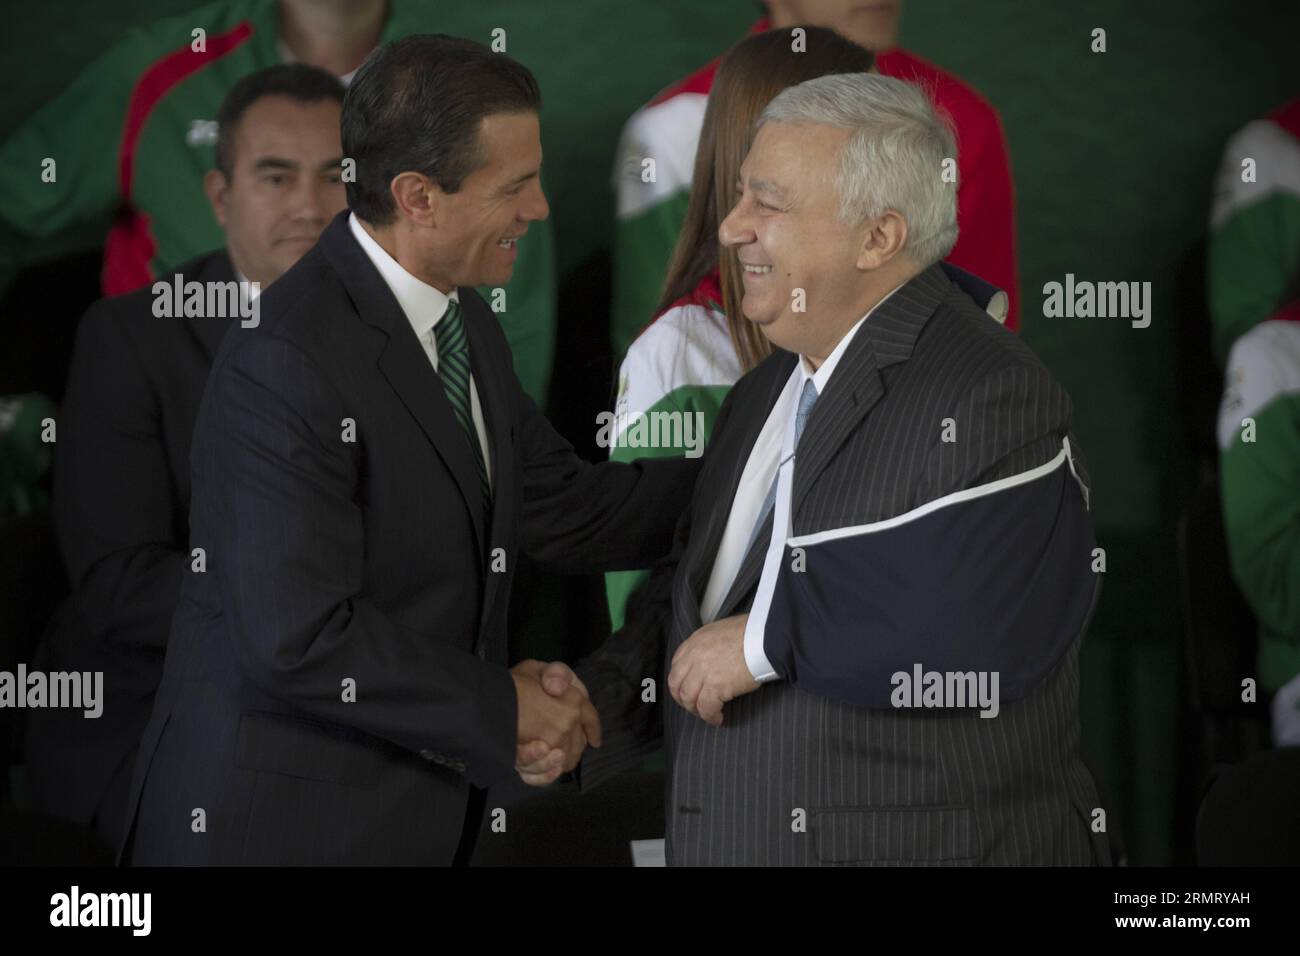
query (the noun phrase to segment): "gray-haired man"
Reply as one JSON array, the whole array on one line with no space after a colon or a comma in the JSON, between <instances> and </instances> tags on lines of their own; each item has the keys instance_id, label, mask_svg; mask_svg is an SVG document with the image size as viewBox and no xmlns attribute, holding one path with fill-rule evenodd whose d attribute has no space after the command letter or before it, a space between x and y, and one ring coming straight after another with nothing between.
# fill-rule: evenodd
<instances>
[{"instance_id":1,"label":"gray-haired man","mask_svg":"<svg viewBox=\"0 0 1300 956\"><path fill-rule=\"evenodd\" d=\"M719 230L746 267L744 312L781 349L738 382L720 413L691 508L679 526L674 554L629 625L579 668L602 719L605 747L582 758L581 783L588 788L650 750L662 730L669 752L667 852L671 864L1085 864L1108 859L1104 838L1091 827L1098 794L1079 754L1077 651L1096 593L1085 471L1070 433L1071 400L1021 340L1001 327L949 281L938 264L956 239L955 186L943 172L956 147L921 91L889 77L850 75L818 78L787 90L769 104L741 173L742 196ZM644 679L665 674L672 699L644 703Z\"/></svg>"}]
</instances>

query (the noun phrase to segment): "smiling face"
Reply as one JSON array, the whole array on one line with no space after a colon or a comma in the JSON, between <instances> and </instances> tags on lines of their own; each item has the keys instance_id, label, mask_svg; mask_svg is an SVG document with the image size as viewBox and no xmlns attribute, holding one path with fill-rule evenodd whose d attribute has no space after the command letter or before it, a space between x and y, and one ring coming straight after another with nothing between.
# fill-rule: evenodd
<instances>
[{"instance_id":1,"label":"smiling face","mask_svg":"<svg viewBox=\"0 0 1300 956\"><path fill-rule=\"evenodd\" d=\"M767 123L762 126L740 170L738 202L719 227L719 241L736 252L744 270L742 310L778 348L814 356L824 356L836 340L862 315L863 279L859 261L865 229L839 223L837 216L839 202L834 183L839 164L839 154L850 133L827 125Z\"/></svg>"},{"instance_id":2,"label":"smiling face","mask_svg":"<svg viewBox=\"0 0 1300 956\"><path fill-rule=\"evenodd\" d=\"M426 255L433 284L447 291L453 286L501 286L510 279L517 253L517 244L532 222L545 219L550 211L539 180L542 155L538 117L535 112L489 114L479 123L478 140L484 163L464 179L458 192L446 194L430 183L435 202L434 225Z\"/></svg>"},{"instance_id":3,"label":"smiling face","mask_svg":"<svg viewBox=\"0 0 1300 956\"><path fill-rule=\"evenodd\" d=\"M204 185L218 222L225 231L227 248L237 269L264 288L290 268L316 242L325 225L347 205L341 177L340 104L331 98L305 103L286 96L270 95L253 102L240 118L232 140L231 174L229 179L216 169L208 173Z\"/></svg>"}]
</instances>

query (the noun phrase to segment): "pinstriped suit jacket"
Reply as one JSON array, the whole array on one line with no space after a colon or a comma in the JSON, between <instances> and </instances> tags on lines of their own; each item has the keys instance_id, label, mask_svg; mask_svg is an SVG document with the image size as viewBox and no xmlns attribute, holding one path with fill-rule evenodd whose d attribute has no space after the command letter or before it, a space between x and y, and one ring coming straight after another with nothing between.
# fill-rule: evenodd
<instances>
[{"instance_id":1,"label":"pinstriped suit jacket","mask_svg":"<svg viewBox=\"0 0 1300 956\"><path fill-rule=\"evenodd\" d=\"M584 755L579 780L586 789L639 760L663 733L668 753L667 856L673 865L866 865L1087 864L1110 861L1105 837L1089 827L1098 794L1079 753L1078 635L1048 674L1022 699L1005 702L994 720L970 711L871 710L820 697L780 679L725 705L723 726L714 727L686 713L665 691L657 703L642 702L644 677L665 687L666 661L701 625L700 604L751 448L798 359L780 351L737 382L720 413L690 509L679 525L674 553L629 608L629 624L580 667L603 721L605 746ZM805 426L794 474L792 521L795 535L882 521L956 491L1025 472L1056 457L1070 428L1071 401L1025 344L982 312L934 266L918 275L881 305L855 336ZM718 618L748 612L761 574L768 528L745 558ZM958 441L941 441L946 418L956 422ZM1088 477L1076 455L1081 482Z\"/></svg>"}]
</instances>

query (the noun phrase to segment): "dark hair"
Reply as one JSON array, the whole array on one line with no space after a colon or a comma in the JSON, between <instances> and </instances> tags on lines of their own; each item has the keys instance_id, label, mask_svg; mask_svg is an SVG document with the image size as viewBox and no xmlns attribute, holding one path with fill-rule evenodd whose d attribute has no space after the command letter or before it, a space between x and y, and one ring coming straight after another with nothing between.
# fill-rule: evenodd
<instances>
[{"instance_id":1,"label":"dark hair","mask_svg":"<svg viewBox=\"0 0 1300 956\"><path fill-rule=\"evenodd\" d=\"M533 74L522 64L475 41L440 34L408 36L374 50L358 70L344 100L341 125L344 156L355 161L355 179L346 183L347 203L359 218L376 225L388 224L396 213L389 186L396 176L408 170L424 174L448 194L459 191L466 177L486 162L478 136L482 119L493 114L541 110L541 94Z\"/></svg>"},{"instance_id":2,"label":"dark hair","mask_svg":"<svg viewBox=\"0 0 1300 956\"><path fill-rule=\"evenodd\" d=\"M792 48L792 28L763 32L739 42L722 58L710 90L696 155L688 209L672 255L656 316L687 294L712 270L718 269L729 333L744 372L771 353L772 347L757 325L744 319L740 304L743 294L742 271L735 251L721 248L717 233L721 222L736 204L736 178L755 136L754 125L766 105L785 89L825 75L867 72L875 66L873 53L826 28L802 24L807 47L800 52Z\"/></svg>"},{"instance_id":3,"label":"dark hair","mask_svg":"<svg viewBox=\"0 0 1300 956\"><path fill-rule=\"evenodd\" d=\"M218 134L216 150L217 168L229 179L233 172L233 149L234 131L246 111L260 99L270 96L285 96L302 103L310 103L331 98L341 104L344 100L345 88L339 79L324 69L297 63L276 65L250 74L240 79L227 94L218 111Z\"/></svg>"}]
</instances>

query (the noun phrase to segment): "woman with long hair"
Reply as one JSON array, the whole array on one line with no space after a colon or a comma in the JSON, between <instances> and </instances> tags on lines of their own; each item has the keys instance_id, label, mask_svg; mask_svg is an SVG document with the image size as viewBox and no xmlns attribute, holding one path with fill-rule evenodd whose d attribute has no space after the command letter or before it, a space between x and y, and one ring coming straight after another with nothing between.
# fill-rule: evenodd
<instances>
[{"instance_id":1,"label":"woman with long hair","mask_svg":"<svg viewBox=\"0 0 1300 956\"><path fill-rule=\"evenodd\" d=\"M688 210L670 264L655 317L630 347L620 370L611 452L615 460L700 454L729 387L772 351L758 327L744 319L740 306L743 297L742 270L735 253L720 246L717 233L721 221L736 203L739 169L753 141L755 123L768 103L786 88L820 76L871 71L874 61L872 53L826 28L808 26L753 35L737 44L721 61L709 97L697 150ZM627 599L645 577L647 572L618 572L607 575L607 590L613 629L622 627Z\"/></svg>"}]
</instances>

